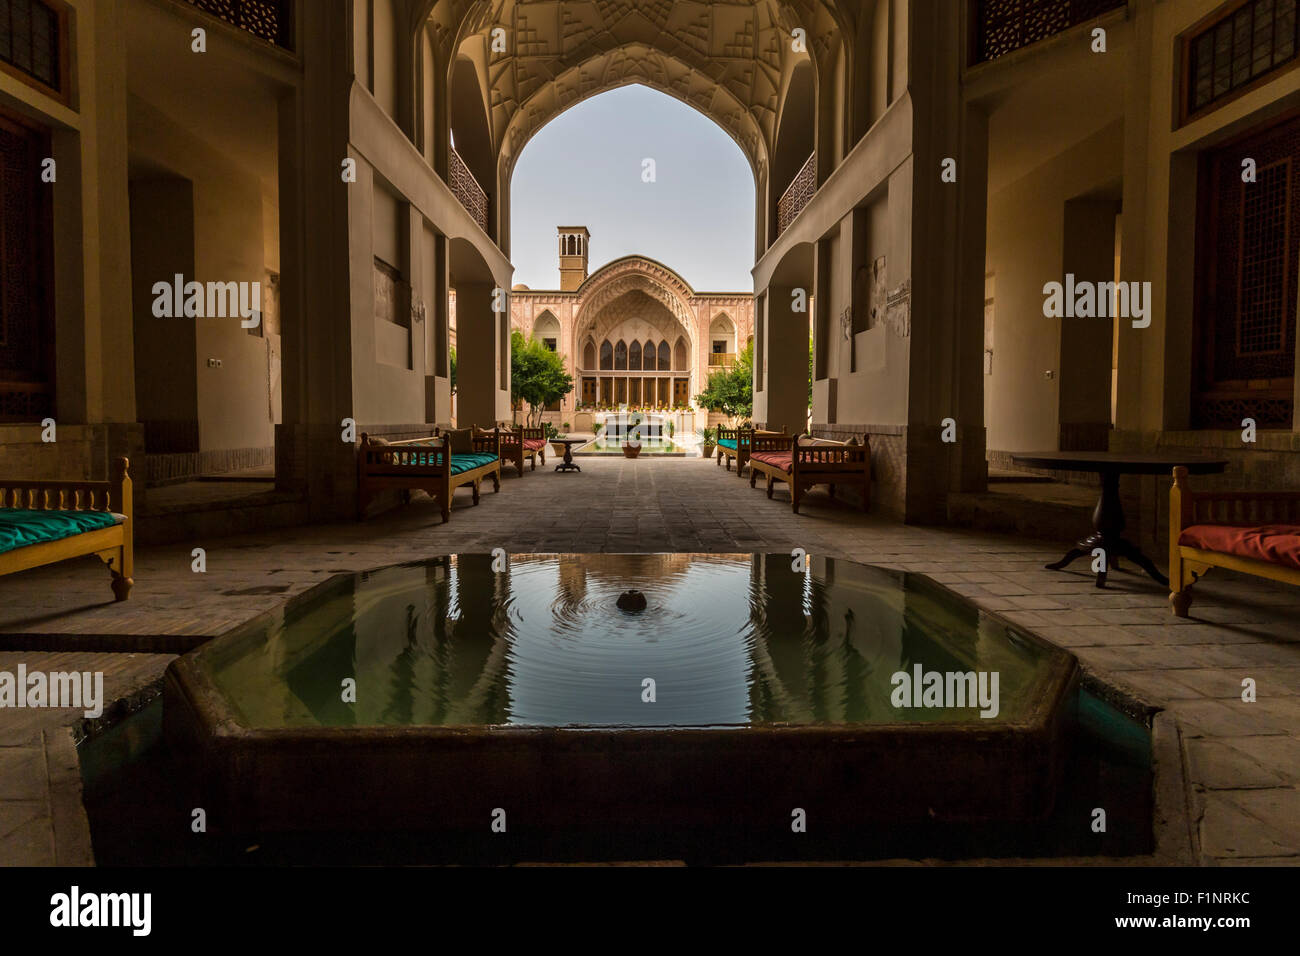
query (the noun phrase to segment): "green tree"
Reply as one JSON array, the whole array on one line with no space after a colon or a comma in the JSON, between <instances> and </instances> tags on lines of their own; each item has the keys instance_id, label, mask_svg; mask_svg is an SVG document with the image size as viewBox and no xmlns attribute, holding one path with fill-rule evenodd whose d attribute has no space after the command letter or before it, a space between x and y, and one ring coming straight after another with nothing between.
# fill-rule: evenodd
<instances>
[{"instance_id":1,"label":"green tree","mask_svg":"<svg viewBox=\"0 0 1300 956\"><path fill-rule=\"evenodd\" d=\"M545 408L574 390L573 378L565 369L563 359L540 342L526 337L516 329L511 335L511 401L516 411L526 402L528 406L526 422L531 428L539 425Z\"/></svg>"},{"instance_id":2,"label":"green tree","mask_svg":"<svg viewBox=\"0 0 1300 956\"><path fill-rule=\"evenodd\" d=\"M450 389L452 394L456 394L457 380L457 355L456 350L453 346L449 351L450 365Z\"/></svg>"},{"instance_id":3,"label":"green tree","mask_svg":"<svg viewBox=\"0 0 1300 956\"><path fill-rule=\"evenodd\" d=\"M731 419L746 418L752 415L753 401L753 346L750 342L738 356L733 366L710 374L704 391L695 397L696 403L708 410L728 415Z\"/></svg>"}]
</instances>

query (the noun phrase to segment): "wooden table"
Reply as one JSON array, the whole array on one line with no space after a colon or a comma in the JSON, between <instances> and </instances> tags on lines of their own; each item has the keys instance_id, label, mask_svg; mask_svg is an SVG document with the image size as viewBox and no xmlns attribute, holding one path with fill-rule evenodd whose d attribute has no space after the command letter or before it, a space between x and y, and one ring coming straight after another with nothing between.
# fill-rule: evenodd
<instances>
[{"instance_id":1,"label":"wooden table","mask_svg":"<svg viewBox=\"0 0 1300 956\"><path fill-rule=\"evenodd\" d=\"M563 444L565 449L563 461L556 465L555 471L560 472L576 471L581 472L581 468L572 459L572 446L577 445L583 445L589 442L591 438L573 438L563 437L550 439L551 444Z\"/></svg>"},{"instance_id":2,"label":"wooden table","mask_svg":"<svg viewBox=\"0 0 1300 956\"><path fill-rule=\"evenodd\" d=\"M1109 568L1118 569L1120 557L1130 559L1158 582L1167 587L1169 581L1137 546L1123 538L1125 519L1119 493L1119 477L1125 474L1150 475L1169 475L1175 466L1185 466L1191 474L1223 473L1227 460L1159 452L1149 453L1074 452L1043 452L1012 454L1015 464L1041 469L1097 472L1100 478L1101 492L1093 514L1093 533L1077 542L1060 560L1046 565L1046 569L1061 570L1080 557L1090 556L1100 548L1102 561L1096 576L1096 587L1104 587Z\"/></svg>"}]
</instances>

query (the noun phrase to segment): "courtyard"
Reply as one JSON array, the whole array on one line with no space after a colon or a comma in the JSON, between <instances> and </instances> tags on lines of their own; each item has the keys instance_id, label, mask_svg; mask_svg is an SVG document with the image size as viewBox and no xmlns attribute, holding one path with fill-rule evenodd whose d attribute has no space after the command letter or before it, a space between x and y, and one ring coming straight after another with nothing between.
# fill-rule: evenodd
<instances>
[{"instance_id":1,"label":"courtyard","mask_svg":"<svg viewBox=\"0 0 1300 956\"><path fill-rule=\"evenodd\" d=\"M582 473L554 474L549 465L522 479L507 477L499 494L486 490L478 507L458 495L450 524L442 525L435 502L421 496L372 520L318 525L137 549L134 593L126 604L109 603L99 562L84 558L0 580L0 669L103 670L108 702L136 697L156 683L173 658L336 575L451 553L507 553L807 552L924 574L1077 656L1090 682L1151 720L1156 776L1155 855L1110 862L1233 865L1300 863L1300 636L1300 592L1220 571L1203 581L1190 618L1173 617L1165 588L1128 570L1111 575L1107 589L1098 590L1085 566L1062 573L1042 569L1060 553L1056 543L937 527L906 526L861 513L852 505L813 491L796 517L780 491L772 499L706 459L582 459ZM90 864L92 853L74 751L75 711L0 710L0 865ZM207 572L193 572L192 548L205 547ZM1257 701L1242 701L1243 678L1256 682Z\"/></svg>"}]
</instances>

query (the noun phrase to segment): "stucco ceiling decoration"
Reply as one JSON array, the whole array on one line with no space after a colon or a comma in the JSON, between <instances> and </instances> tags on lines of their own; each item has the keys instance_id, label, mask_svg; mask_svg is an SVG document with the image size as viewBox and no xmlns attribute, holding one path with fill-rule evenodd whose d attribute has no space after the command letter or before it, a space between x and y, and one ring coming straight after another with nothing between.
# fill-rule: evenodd
<instances>
[{"instance_id":1,"label":"stucco ceiling decoration","mask_svg":"<svg viewBox=\"0 0 1300 956\"><path fill-rule=\"evenodd\" d=\"M443 59L473 36L486 41L495 26L507 29L507 54L492 54L488 62L488 102L493 140L498 146L501 169L508 175L528 139L553 118L590 95L638 82L678 98L712 118L739 143L760 180L764 177L774 135L782 78L794 59L806 56L792 51L791 31L798 26L806 30L810 54L821 60L832 47L835 33L852 25L835 0L439 0L428 9L431 28Z\"/></svg>"},{"instance_id":2,"label":"stucco ceiling decoration","mask_svg":"<svg viewBox=\"0 0 1300 956\"><path fill-rule=\"evenodd\" d=\"M611 327L626 318L622 309L612 308L620 299L633 293L640 293L662 306L679 325L681 334L693 344L693 314L674 285L680 286L680 280L673 281L671 273L661 267L654 271L622 271L601 283L583 300L579 308L577 326L580 341L589 329L597 340L603 336L602 328ZM605 312L618 314L606 317Z\"/></svg>"},{"instance_id":3,"label":"stucco ceiling decoration","mask_svg":"<svg viewBox=\"0 0 1300 956\"><path fill-rule=\"evenodd\" d=\"M686 326L661 302L642 290L632 289L610 302L597 314L589 325L579 328L576 341L581 349L589 341L596 345L606 339L614 340L627 337L629 327L643 330L630 336L639 341L647 328L655 330L650 336L655 342L665 340L674 346L679 338L686 342L689 348L694 348L693 337Z\"/></svg>"}]
</instances>

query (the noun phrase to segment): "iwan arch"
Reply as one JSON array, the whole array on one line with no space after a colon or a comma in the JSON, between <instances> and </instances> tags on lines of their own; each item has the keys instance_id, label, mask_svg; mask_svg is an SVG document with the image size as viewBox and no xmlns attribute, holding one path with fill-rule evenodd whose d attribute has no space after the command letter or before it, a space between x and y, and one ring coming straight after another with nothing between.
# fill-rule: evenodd
<instances>
[{"instance_id":1,"label":"iwan arch","mask_svg":"<svg viewBox=\"0 0 1300 956\"><path fill-rule=\"evenodd\" d=\"M457 306L458 420L482 423L510 418L508 342L512 323L530 327L511 294L509 203L512 168L531 135L572 104L623 84L640 83L679 98L719 123L748 157L757 191L752 333L756 352L755 421L797 432L807 427L807 338L814 339L812 430L826 435L871 434L878 510L913 521L944 520L950 494L984 488L987 458L1032 447L1229 442L1221 411L1258 408L1267 440L1231 453L1295 475L1295 285L1288 279L1277 315L1245 317L1268 331L1269 359L1204 368L1207 292L1196 277L1199 192L1236 141L1286 153L1266 135L1299 105L1298 74L1282 59L1218 95L1184 104L1190 43L1234 7L1212 0L1061 3L1058 17L991 29L976 13L998 7L939 0L497 0L349 0L247 3L257 15L228 23L183 0L52 0L68 48L57 77L0 72L0 106L39 156L47 148L62 172L34 215L48 239L22 267L57 278L21 320L38 333L3 365L0 440L14 471L51 476L103 475L114 453L176 469L274 453L277 484L305 519L348 515L354 504L355 448L341 439L343 421L382 436L417 435L451 418L451 292ZM262 336L218 321L157 325L140 290L177 273L200 282L261 281L274 290ZM1041 315L1041 287L1069 273L1101 281L1152 281L1150 327L1085 326ZM667 280L634 290L673 315L696 379L713 323ZM588 301L567 317L551 309L563 345L585 362ZM63 425L57 448L41 447L39 422L49 414ZM1107 31L1105 54L1090 47L1095 28ZM202 54L190 44L194 28L208 34ZM724 307L741 342L745 318ZM941 440L944 420L956 422L956 442Z\"/></svg>"},{"instance_id":2,"label":"iwan arch","mask_svg":"<svg viewBox=\"0 0 1300 956\"><path fill-rule=\"evenodd\" d=\"M590 238L584 227L559 227L561 289L535 290L517 285L511 297L511 326L560 353L575 381L575 390L544 416L555 425L571 424L576 430L590 430L594 420L587 412L594 408L621 405L677 408L690 405L712 372L728 367L753 336L753 296L746 293L696 292L682 276L664 264L642 256L626 256L608 263L587 276L586 244L567 254L565 243L572 237ZM694 419L697 428L711 420L703 411Z\"/></svg>"}]
</instances>

